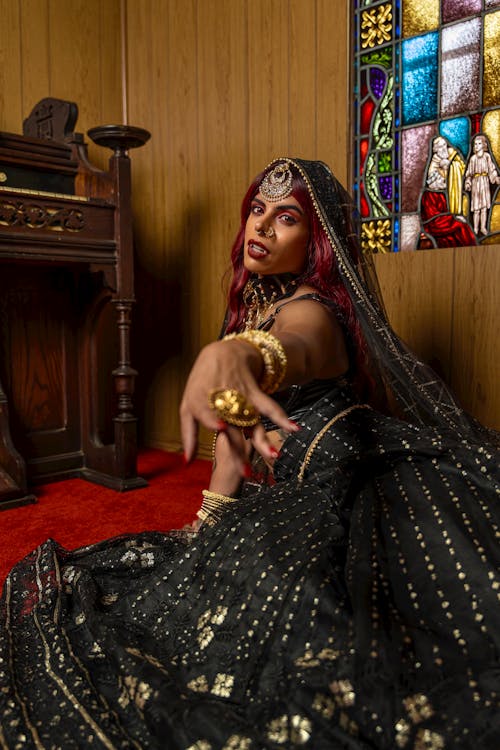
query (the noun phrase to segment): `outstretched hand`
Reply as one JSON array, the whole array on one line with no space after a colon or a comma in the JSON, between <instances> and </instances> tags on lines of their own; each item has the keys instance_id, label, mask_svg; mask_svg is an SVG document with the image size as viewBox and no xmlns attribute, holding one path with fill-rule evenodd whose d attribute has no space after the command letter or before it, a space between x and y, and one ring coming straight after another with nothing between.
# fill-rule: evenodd
<instances>
[{"instance_id":1,"label":"outstretched hand","mask_svg":"<svg viewBox=\"0 0 500 750\"><path fill-rule=\"evenodd\" d=\"M258 384L263 365L262 360L257 350L246 342L238 340L214 342L203 348L195 361L187 381L180 407L181 430L185 459L189 462L195 456L198 439L198 430L200 424L211 430L225 430L227 426L209 405L209 394L216 389L232 388L241 393L260 415L268 417L278 426L288 432L293 432L297 430L296 424L289 420L282 408L270 397L262 392ZM259 423L253 428L252 441L255 448L266 458L275 457L275 450L268 441L263 426ZM239 453L241 449L241 441L231 440L232 430L228 430L228 436L235 451ZM242 455L242 465L246 458Z\"/></svg>"}]
</instances>

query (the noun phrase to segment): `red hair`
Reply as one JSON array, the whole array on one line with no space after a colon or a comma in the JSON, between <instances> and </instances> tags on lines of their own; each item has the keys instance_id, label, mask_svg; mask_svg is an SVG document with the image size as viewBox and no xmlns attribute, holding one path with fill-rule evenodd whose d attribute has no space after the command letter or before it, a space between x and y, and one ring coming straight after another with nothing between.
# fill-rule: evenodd
<instances>
[{"instance_id":1,"label":"red hair","mask_svg":"<svg viewBox=\"0 0 500 750\"><path fill-rule=\"evenodd\" d=\"M348 345L351 356L351 363L355 370L355 378L364 391L367 384L366 367L366 347L351 299L339 275L332 246L321 224L313 205L306 185L299 172L291 165L293 180L292 195L299 203L309 221L310 235L307 257L308 261L307 266L298 279L298 285L305 284L312 287L323 297L330 301L340 312L341 321L349 337ZM251 274L244 266L244 239L245 227L251 208L252 201L259 191L259 187L269 168L258 175L250 185L243 199L241 209L241 224L231 250L232 277L228 294L228 307L226 317L225 333L241 330L244 322L245 310L242 292ZM353 246L349 248L354 260L357 260L357 247Z\"/></svg>"}]
</instances>

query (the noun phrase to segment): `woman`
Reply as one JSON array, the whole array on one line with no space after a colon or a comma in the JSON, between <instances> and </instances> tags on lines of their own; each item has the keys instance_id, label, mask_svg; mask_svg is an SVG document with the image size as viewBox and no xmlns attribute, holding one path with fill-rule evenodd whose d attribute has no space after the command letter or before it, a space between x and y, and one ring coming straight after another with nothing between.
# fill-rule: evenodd
<instances>
[{"instance_id":1,"label":"woman","mask_svg":"<svg viewBox=\"0 0 500 750\"><path fill-rule=\"evenodd\" d=\"M198 422L218 431L214 476L202 508L200 532L145 533L68 553L48 541L11 572L4 591L0 662L1 747L183 748L191 750L269 748L392 748L497 748L500 737L498 705L498 515L495 438L461 412L441 382L404 349L387 324L359 272L348 198L323 163L281 159L271 164L252 185L243 203L242 226L233 250L234 275L222 340L203 349L189 377L181 408L186 458L194 456ZM404 420L381 414L363 400L379 398L381 389ZM253 456L262 455L265 472Z\"/></svg>"}]
</instances>

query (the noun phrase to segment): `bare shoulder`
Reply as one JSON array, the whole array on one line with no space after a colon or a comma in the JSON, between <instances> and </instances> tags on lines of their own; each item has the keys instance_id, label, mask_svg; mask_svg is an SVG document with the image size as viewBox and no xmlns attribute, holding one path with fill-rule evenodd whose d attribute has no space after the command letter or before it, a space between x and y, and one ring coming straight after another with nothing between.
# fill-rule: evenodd
<instances>
[{"instance_id":1,"label":"bare shoulder","mask_svg":"<svg viewBox=\"0 0 500 750\"><path fill-rule=\"evenodd\" d=\"M308 285L301 285L288 299L276 305L274 327L277 331L296 326L298 323L301 329L305 326L311 330L317 326L324 328L326 326L335 330L339 325L333 310L319 300L305 295L314 295L321 296L317 289Z\"/></svg>"},{"instance_id":2,"label":"bare shoulder","mask_svg":"<svg viewBox=\"0 0 500 750\"><path fill-rule=\"evenodd\" d=\"M296 292L282 306L278 306L279 311L276 315L271 331L284 341L294 340L295 344L305 355L307 359L307 370L310 379L335 377L347 371L349 364L345 343L344 332L333 310L318 300L304 295L314 294L321 296L316 289L305 285L298 288Z\"/></svg>"}]
</instances>

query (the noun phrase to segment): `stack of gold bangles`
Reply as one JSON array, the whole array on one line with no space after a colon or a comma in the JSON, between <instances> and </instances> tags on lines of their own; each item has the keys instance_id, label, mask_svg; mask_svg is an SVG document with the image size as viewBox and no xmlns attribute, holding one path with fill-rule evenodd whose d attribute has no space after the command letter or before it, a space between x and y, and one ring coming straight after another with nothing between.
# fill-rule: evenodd
<instances>
[{"instance_id":1,"label":"stack of gold bangles","mask_svg":"<svg viewBox=\"0 0 500 750\"><path fill-rule=\"evenodd\" d=\"M234 498L207 490L202 490L203 500L202 505L196 516L203 522L211 526L215 525L221 518L226 507L232 503L237 502L237 498Z\"/></svg>"},{"instance_id":2,"label":"stack of gold bangles","mask_svg":"<svg viewBox=\"0 0 500 750\"><path fill-rule=\"evenodd\" d=\"M268 332L259 330L249 330L239 333L230 333L221 340L225 341L239 339L252 345L258 350L263 360L264 370L259 385L263 392L271 394L278 390L285 376L287 364L286 354L280 340ZM259 421L260 417L254 406L248 402L244 395L232 388L218 388L209 393L209 405L216 412L220 419L231 425L244 428L255 426Z\"/></svg>"}]
</instances>

